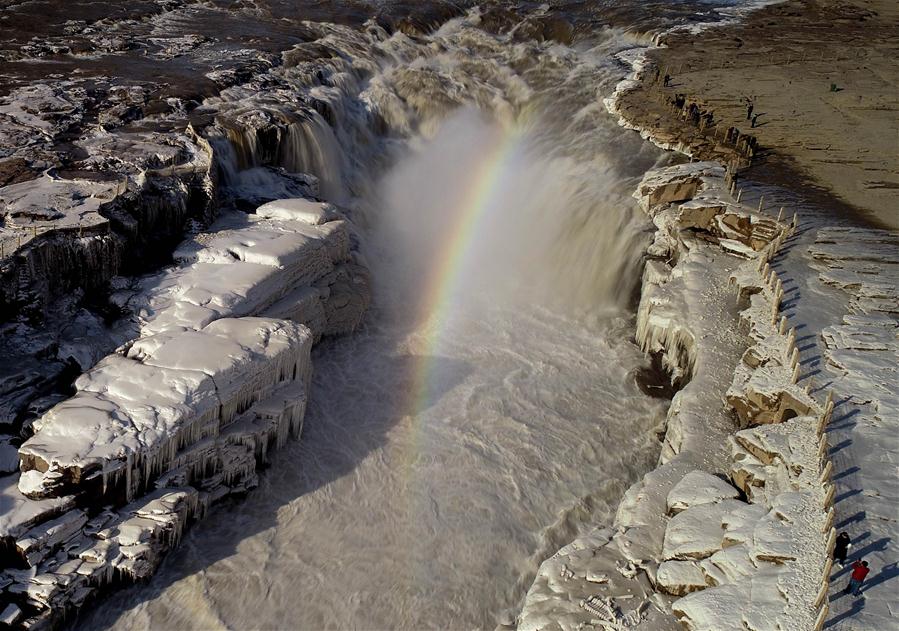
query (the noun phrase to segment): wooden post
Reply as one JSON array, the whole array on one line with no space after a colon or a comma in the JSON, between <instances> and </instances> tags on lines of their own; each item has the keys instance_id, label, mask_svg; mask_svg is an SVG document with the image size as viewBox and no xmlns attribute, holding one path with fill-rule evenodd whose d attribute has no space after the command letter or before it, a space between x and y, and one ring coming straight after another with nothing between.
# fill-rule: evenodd
<instances>
[{"instance_id":1,"label":"wooden post","mask_svg":"<svg viewBox=\"0 0 899 631\"><path fill-rule=\"evenodd\" d=\"M828 460L825 465L820 474L819 479L822 484L829 481L829 477L832 472L833 465L831 460Z\"/></svg>"},{"instance_id":2,"label":"wooden post","mask_svg":"<svg viewBox=\"0 0 899 631\"><path fill-rule=\"evenodd\" d=\"M761 212L763 208L764 196L760 196L758 208L758 212Z\"/></svg>"},{"instance_id":3,"label":"wooden post","mask_svg":"<svg viewBox=\"0 0 899 631\"><path fill-rule=\"evenodd\" d=\"M829 582L825 580L821 585L813 605L816 608L822 606L826 599L829 585ZM828 571L824 574L825 578L829 573Z\"/></svg>"},{"instance_id":4,"label":"wooden post","mask_svg":"<svg viewBox=\"0 0 899 631\"><path fill-rule=\"evenodd\" d=\"M740 203L742 195L742 190L744 189L740 188L738 192L736 202L739 203Z\"/></svg>"},{"instance_id":5,"label":"wooden post","mask_svg":"<svg viewBox=\"0 0 899 631\"><path fill-rule=\"evenodd\" d=\"M825 496L824 505L827 507L833 506L834 499L835 495L835 487L833 484L829 484L828 490Z\"/></svg>"},{"instance_id":6,"label":"wooden post","mask_svg":"<svg viewBox=\"0 0 899 631\"><path fill-rule=\"evenodd\" d=\"M830 422L834 408L834 404L832 400L825 405L825 409L824 413L827 418L827 422Z\"/></svg>"},{"instance_id":7,"label":"wooden post","mask_svg":"<svg viewBox=\"0 0 899 631\"><path fill-rule=\"evenodd\" d=\"M814 631L821 631L826 621L829 614L829 606L827 602L822 604L815 622Z\"/></svg>"},{"instance_id":8,"label":"wooden post","mask_svg":"<svg viewBox=\"0 0 899 631\"><path fill-rule=\"evenodd\" d=\"M828 446L826 434L822 434L819 442L818 459L819 461L823 460L826 454Z\"/></svg>"},{"instance_id":9,"label":"wooden post","mask_svg":"<svg viewBox=\"0 0 899 631\"><path fill-rule=\"evenodd\" d=\"M783 218L784 208L785 207L780 207L779 213L777 219L778 222L781 222L782 218Z\"/></svg>"}]
</instances>

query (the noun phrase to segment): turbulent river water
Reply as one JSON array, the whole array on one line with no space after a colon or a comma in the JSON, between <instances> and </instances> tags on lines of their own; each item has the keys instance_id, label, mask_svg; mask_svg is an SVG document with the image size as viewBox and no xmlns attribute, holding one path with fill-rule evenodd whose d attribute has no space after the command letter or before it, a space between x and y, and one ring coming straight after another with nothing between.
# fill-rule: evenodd
<instances>
[{"instance_id":1,"label":"turbulent river water","mask_svg":"<svg viewBox=\"0 0 899 631\"><path fill-rule=\"evenodd\" d=\"M366 52L379 68L364 84L379 97L380 115L396 133L360 148L352 143L353 111L338 112L346 128L318 163L338 200L353 209L375 283L375 304L363 327L352 336L326 340L314 350L314 380L303 436L277 453L257 488L244 500L215 507L184 539L150 583L114 594L77 623L86 628L267 628L486 628L512 623L540 562L592 524L609 522L624 490L655 463L658 453L656 433L666 405L640 391L634 375L647 360L633 343L632 301L646 232L629 196L638 178L660 155L617 126L601 105L623 73L613 54L635 42L621 29L603 29L570 43L526 41L485 31L475 13L453 20L419 40L372 38ZM365 38L345 42L347 57L360 54ZM388 104L401 98L416 107L392 110Z\"/></svg>"}]
</instances>

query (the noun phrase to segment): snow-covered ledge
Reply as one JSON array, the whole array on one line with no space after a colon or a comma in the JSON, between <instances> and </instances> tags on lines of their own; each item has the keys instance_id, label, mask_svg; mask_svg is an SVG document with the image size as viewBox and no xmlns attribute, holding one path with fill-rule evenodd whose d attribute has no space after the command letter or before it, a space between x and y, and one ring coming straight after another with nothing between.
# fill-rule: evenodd
<instances>
[{"instance_id":1,"label":"snow-covered ledge","mask_svg":"<svg viewBox=\"0 0 899 631\"><path fill-rule=\"evenodd\" d=\"M589 623L600 628L687 629L763 629L769 620L781 620L785 628L809 628L823 617L820 595L826 593L824 564L833 514L823 508L833 497L826 484L829 473L821 432L828 416L795 381L794 335L775 316L782 292L766 264L792 228L789 224L750 212L730 197L725 170L717 163L689 163L647 173L634 196L658 228L644 272L636 339L647 351L663 353L663 363L682 387L672 402L660 464L625 494L612 527L597 530L573 542L544 563L526 599L518 629L573 628ZM777 435L797 435L796 443L777 444ZM746 309L738 314L734 282ZM753 471L751 494L745 467ZM757 467L749 466L764 453Z\"/></svg>"},{"instance_id":2,"label":"snow-covered ledge","mask_svg":"<svg viewBox=\"0 0 899 631\"><path fill-rule=\"evenodd\" d=\"M301 432L311 371L310 348L321 336L351 331L358 325L369 302L368 272L355 250L350 224L336 207L309 198L271 201L249 215L236 212L223 216L209 230L185 240L175 253L176 265L128 285L121 283L113 298L131 315L118 326L123 345L77 379L75 395L53 407L34 424L34 435L18 449L20 474L0 478L0 502L10 507L0 522L0 555L8 569L0 574L0 598L7 603L2 620L26 629L52 626L95 594L123 582L149 578L167 552L176 546L184 529L213 502L231 494L246 492L257 484L257 466L267 461L268 453Z\"/></svg>"}]
</instances>

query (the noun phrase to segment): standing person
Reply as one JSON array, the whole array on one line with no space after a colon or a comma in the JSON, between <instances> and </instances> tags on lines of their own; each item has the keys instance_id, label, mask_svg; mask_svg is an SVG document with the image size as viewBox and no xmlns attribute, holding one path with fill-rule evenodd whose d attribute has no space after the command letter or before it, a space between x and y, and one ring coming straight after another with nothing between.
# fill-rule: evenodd
<instances>
[{"instance_id":1,"label":"standing person","mask_svg":"<svg viewBox=\"0 0 899 631\"><path fill-rule=\"evenodd\" d=\"M670 82L670 75L666 74L664 76L664 87L668 87Z\"/></svg>"},{"instance_id":2,"label":"standing person","mask_svg":"<svg viewBox=\"0 0 899 631\"><path fill-rule=\"evenodd\" d=\"M848 534L844 531L837 536L833 554L833 559L840 562L841 566L845 566L846 558L849 547L851 547L851 539Z\"/></svg>"},{"instance_id":3,"label":"standing person","mask_svg":"<svg viewBox=\"0 0 899 631\"><path fill-rule=\"evenodd\" d=\"M850 592L855 596L860 596L862 583L869 572L868 563L865 561L856 561L852 566L853 570L850 579L849 584L844 593L848 593Z\"/></svg>"},{"instance_id":4,"label":"standing person","mask_svg":"<svg viewBox=\"0 0 899 631\"><path fill-rule=\"evenodd\" d=\"M751 128L755 128L757 124L757 120L759 116L759 114L755 114L752 118L751 123Z\"/></svg>"},{"instance_id":5,"label":"standing person","mask_svg":"<svg viewBox=\"0 0 899 631\"><path fill-rule=\"evenodd\" d=\"M753 103L751 101L747 101L747 120L751 120L754 107Z\"/></svg>"}]
</instances>

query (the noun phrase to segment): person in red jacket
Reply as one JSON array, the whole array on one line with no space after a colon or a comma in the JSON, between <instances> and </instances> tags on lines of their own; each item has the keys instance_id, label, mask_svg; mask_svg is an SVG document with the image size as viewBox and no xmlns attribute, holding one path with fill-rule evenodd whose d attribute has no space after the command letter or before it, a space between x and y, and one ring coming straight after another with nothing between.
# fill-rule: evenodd
<instances>
[{"instance_id":1,"label":"person in red jacket","mask_svg":"<svg viewBox=\"0 0 899 631\"><path fill-rule=\"evenodd\" d=\"M852 571L849 584L845 590L845 594L851 592L855 597L860 595L862 583L869 572L868 563L865 561L856 561L852 566Z\"/></svg>"}]
</instances>

